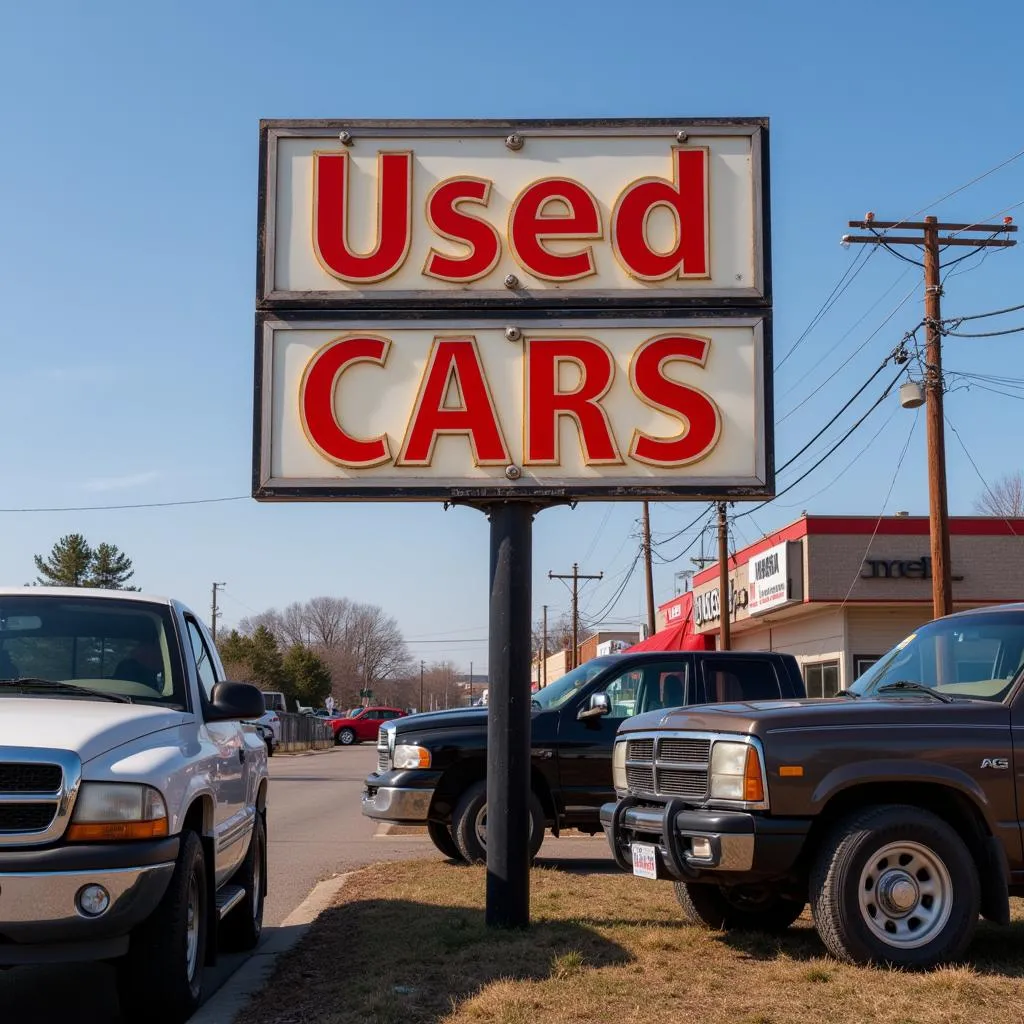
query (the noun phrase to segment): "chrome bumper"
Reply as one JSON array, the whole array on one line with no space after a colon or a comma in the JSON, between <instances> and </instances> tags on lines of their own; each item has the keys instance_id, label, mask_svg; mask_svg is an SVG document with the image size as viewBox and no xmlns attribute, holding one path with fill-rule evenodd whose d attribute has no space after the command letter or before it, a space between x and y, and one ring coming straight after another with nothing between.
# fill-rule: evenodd
<instances>
[{"instance_id":1,"label":"chrome bumper","mask_svg":"<svg viewBox=\"0 0 1024 1024\"><path fill-rule=\"evenodd\" d=\"M109 939L127 935L134 927L153 913L165 893L174 869L174 862L141 867L104 870L0 873L0 964L26 963L24 944L62 944ZM85 885L101 885L109 893L110 903L105 912L97 916L86 916L76 906L76 896Z\"/></svg>"},{"instance_id":2,"label":"chrome bumper","mask_svg":"<svg viewBox=\"0 0 1024 1024\"><path fill-rule=\"evenodd\" d=\"M367 817L392 821L427 821L434 790L391 787L381 787L371 790L365 789L362 796L362 813Z\"/></svg>"}]
</instances>

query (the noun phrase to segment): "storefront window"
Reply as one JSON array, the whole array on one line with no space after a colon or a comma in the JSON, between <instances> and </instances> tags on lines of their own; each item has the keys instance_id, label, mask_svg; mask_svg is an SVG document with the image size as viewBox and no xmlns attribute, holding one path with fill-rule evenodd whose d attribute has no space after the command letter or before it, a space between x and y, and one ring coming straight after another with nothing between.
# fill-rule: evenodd
<instances>
[{"instance_id":1,"label":"storefront window","mask_svg":"<svg viewBox=\"0 0 1024 1024\"><path fill-rule=\"evenodd\" d=\"M839 689L839 663L835 661L804 664L805 685L808 697L815 697L822 698L835 696Z\"/></svg>"},{"instance_id":2,"label":"storefront window","mask_svg":"<svg viewBox=\"0 0 1024 1024\"><path fill-rule=\"evenodd\" d=\"M880 659L880 656L870 655L872 656L859 656L855 655L853 659L853 675L854 679L858 678Z\"/></svg>"}]
</instances>

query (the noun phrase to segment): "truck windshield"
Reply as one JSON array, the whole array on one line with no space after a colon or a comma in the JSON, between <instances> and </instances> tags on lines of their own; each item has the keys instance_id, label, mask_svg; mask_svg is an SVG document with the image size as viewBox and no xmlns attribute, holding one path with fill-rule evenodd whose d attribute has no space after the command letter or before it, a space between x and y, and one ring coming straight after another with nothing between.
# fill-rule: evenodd
<instances>
[{"instance_id":1,"label":"truck windshield","mask_svg":"<svg viewBox=\"0 0 1024 1024\"><path fill-rule=\"evenodd\" d=\"M143 601L115 600L107 598L35 596L0 597L0 680L47 680L69 685L62 688L26 684L22 691L15 682L6 682L0 690L0 698L16 696L80 699L74 690L80 686L83 698L102 699L99 694L117 695L137 703L151 703L184 709L187 705L169 607Z\"/></svg>"},{"instance_id":2,"label":"truck windshield","mask_svg":"<svg viewBox=\"0 0 1024 1024\"><path fill-rule=\"evenodd\" d=\"M886 687L885 696L898 695L902 691L908 697L914 697L914 686L895 687L897 683L919 684L951 697L999 702L1005 699L1024 663L1024 612L1008 611L949 618L931 622L906 638L855 681L849 690L861 695L871 695Z\"/></svg>"},{"instance_id":3,"label":"truck windshield","mask_svg":"<svg viewBox=\"0 0 1024 1024\"><path fill-rule=\"evenodd\" d=\"M532 694L534 709L549 710L559 708L568 701L592 679L606 668L611 662L606 658L597 658L587 662Z\"/></svg>"}]
</instances>

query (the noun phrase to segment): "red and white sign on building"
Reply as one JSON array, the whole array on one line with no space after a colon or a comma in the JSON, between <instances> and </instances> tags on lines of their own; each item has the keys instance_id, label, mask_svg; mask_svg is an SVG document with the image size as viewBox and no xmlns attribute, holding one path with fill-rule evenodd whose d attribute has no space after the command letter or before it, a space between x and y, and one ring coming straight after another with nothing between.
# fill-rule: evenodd
<instances>
[{"instance_id":1,"label":"red and white sign on building","mask_svg":"<svg viewBox=\"0 0 1024 1024\"><path fill-rule=\"evenodd\" d=\"M547 500L772 494L774 482L769 411L770 307L766 180L767 123L761 119L732 122L263 122L262 139L254 493L257 498L484 500L507 497Z\"/></svg>"}]
</instances>

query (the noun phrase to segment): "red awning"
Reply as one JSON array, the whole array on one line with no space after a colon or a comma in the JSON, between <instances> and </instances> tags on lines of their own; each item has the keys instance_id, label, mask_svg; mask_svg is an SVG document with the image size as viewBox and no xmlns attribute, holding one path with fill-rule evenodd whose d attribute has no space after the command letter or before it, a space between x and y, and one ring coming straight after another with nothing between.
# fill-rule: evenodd
<instances>
[{"instance_id":1,"label":"red awning","mask_svg":"<svg viewBox=\"0 0 1024 1024\"><path fill-rule=\"evenodd\" d=\"M692 594L684 595L680 602L680 614L678 619L666 628L655 633L629 648L628 652L641 651L704 650L715 650L715 636L696 633L693 628L692 611Z\"/></svg>"}]
</instances>

